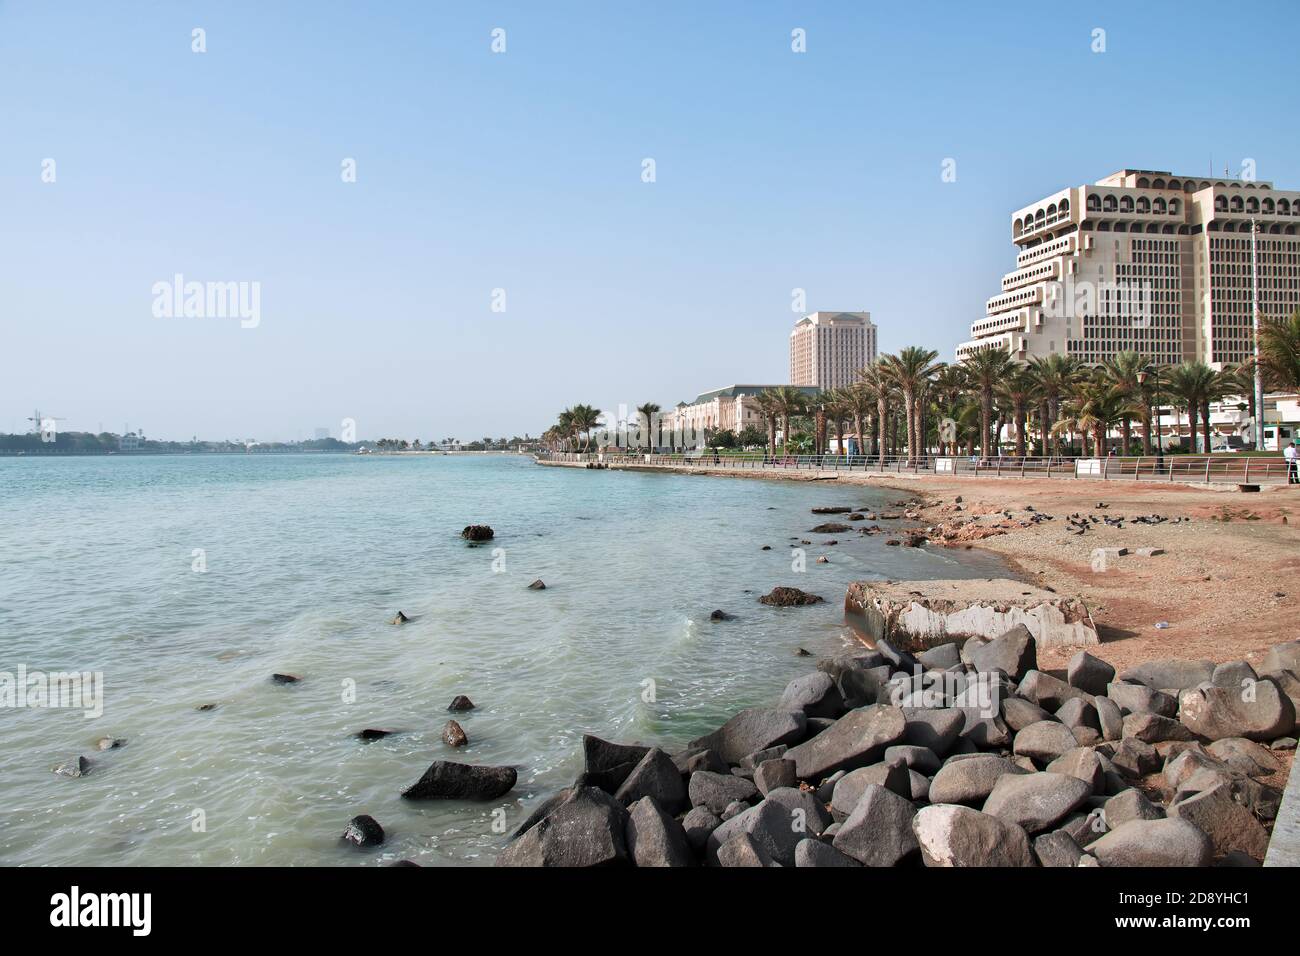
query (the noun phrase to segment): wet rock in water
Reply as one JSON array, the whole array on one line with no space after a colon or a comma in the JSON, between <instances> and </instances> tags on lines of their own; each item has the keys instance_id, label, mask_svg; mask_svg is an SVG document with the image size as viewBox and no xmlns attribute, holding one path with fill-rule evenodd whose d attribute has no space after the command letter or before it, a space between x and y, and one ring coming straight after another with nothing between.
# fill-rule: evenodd
<instances>
[{"instance_id":1,"label":"wet rock in water","mask_svg":"<svg viewBox=\"0 0 1300 956\"><path fill-rule=\"evenodd\" d=\"M530 590L545 590L547 586L540 578L530 583L526 588Z\"/></svg>"},{"instance_id":2,"label":"wet rock in water","mask_svg":"<svg viewBox=\"0 0 1300 956\"><path fill-rule=\"evenodd\" d=\"M673 818L650 796L645 796L631 804L625 832L625 840L628 852L634 864L639 867L686 867L694 865L695 861L682 824Z\"/></svg>"},{"instance_id":3,"label":"wet rock in water","mask_svg":"<svg viewBox=\"0 0 1300 956\"><path fill-rule=\"evenodd\" d=\"M461 695L457 695L448 706L447 710L453 712L461 712L470 710L475 708L474 704L467 696Z\"/></svg>"},{"instance_id":4,"label":"wet rock in water","mask_svg":"<svg viewBox=\"0 0 1300 956\"><path fill-rule=\"evenodd\" d=\"M518 772L512 767L472 765L448 761L434 761L418 781L402 793L405 799L448 799L493 800L510 791L516 783Z\"/></svg>"},{"instance_id":5,"label":"wet rock in water","mask_svg":"<svg viewBox=\"0 0 1300 956\"><path fill-rule=\"evenodd\" d=\"M399 610L394 618L389 622L394 625L401 625L408 622L411 619L401 611Z\"/></svg>"},{"instance_id":6,"label":"wet rock in water","mask_svg":"<svg viewBox=\"0 0 1300 956\"><path fill-rule=\"evenodd\" d=\"M715 750L729 764L736 764L748 754L783 744L791 744L803 738L807 717L800 711L764 708L749 708L738 713L717 730L710 734L690 742L689 746Z\"/></svg>"},{"instance_id":7,"label":"wet rock in water","mask_svg":"<svg viewBox=\"0 0 1300 956\"><path fill-rule=\"evenodd\" d=\"M301 681L301 677L295 675L284 673L275 673L271 675L272 683L283 685L295 684Z\"/></svg>"},{"instance_id":8,"label":"wet rock in water","mask_svg":"<svg viewBox=\"0 0 1300 956\"><path fill-rule=\"evenodd\" d=\"M811 513L820 515L841 514L846 514L850 513L854 510L850 507L832 506L816 507L811 509Z\"/></svg>"},{"instance_id":9,"label":"wet rock in water","mask_svg":"<svg viewBox=\"0 0 1300 956\"><path fill-rule=\"evenodd\" d=\"M340 839L359 847L368 847L382 845L385 839L385 833L381 825L372 817L368 815L359 815L351 819Z\"/></svg>"},{"instance_id":10,"label":"wet rock in water","mask_svg":"<svg viewBox=\"0 0 1300 956\"><path fill-rule=\"evenodd\" d=\"M764 551L768 551L772 550L770 545L764 545L759 549Z\"/></svg>"},{"instance_id":11,"label":"wet rock in water","mask_svg":"<svg viewBox=\"0 0 1300 956\"><path fill-rule=\"evenodd\" d=\"M716 609L710 613L710 619L714 621L722 621L733 620L734 616L720 609Z\"/></svg>"},{"instance_id":12,"label":"wet rock in water","mask_svg":"<svg viewBox=\"0 0 1300 956\"><path fill-rule=\"evenodd\" d=\"M549 867L588 867L626 863L629 858L625 836L630 814L612 796L595 787L579 787L570 792L554 809L510 844L497 858L496 866Z\"/></svg>"},{"instance_id":13,"label":"wet rock in water","mask_svg":"<svg viewBox=\"0 0 1300 956\"><path fill-rule=\"evenodd\" d=\"M92 766L91 762L84 756L78 756L53 768L53 772L58 775L73 778L81 777L90 773Z\"/></svg>"},{"instance_id":14,"label":"wet rock in water","mask_svg":"<svg viewBox=\"0 0 1300 956\"><path fill-rule=\"evenodd\" d=\"M823 598L817 595L805 592L798 588L785 586L776 586L772 591L758 598L760 603L771 606L784 607L809 605L824 602Z\"/></svg>"},{"instance_id":15,"label":"wet rock in water","mask_svg":"<svg viewBox=\"0 0 1300 956\"><path fill-rule=\"evenodd\" d=\"M926 867L1016 867L1037 865L1029 840L1023 828L968 807L952 805L931 805L918 811L911 823Z\"/></svg>"},{"instance_id":16,"label":"wet rock in water","mask_svg":"<svg viewBox=\"0 0 1300 956\"><path fill-rule=\"evenodd\" d=\"M356 733L356 737L361 740L367 742L381 739L397 732L388 729L372 728L366 728Z\"/></svg>"},{"instance_id":17,"label":"wet rock in water","mask_svg":"<svg viewBox=\"0 0 1300 956\"><path fill-rule=\"evenodd\" d=\"M795 656L804 657L811 656L811 652L801 647L795 649Z\"/></svg>"},{"instance_id":18,"label":"wet rock in water","mask_svg":"<svg viewBox=\"0 0 1300 956\"><path fill-rule=\"evenodd\" d=\"M1253 740L1268 741L1289 734L1295 727L1296 712L1294 703L1268 678L1254 682L1247 688L1229 688L1206 686L1183 691L1179 699L1179 720L1193 733L1200 737L1213 740L1231 737L1242 737Z\"/></svg>"},{"instance_id":19,"label":"wet rock in water","mask_svg":"<svg viewBox=\"0 0 1300 956\"><path fill-rule=\"evenodd\" d=\"M461 533L461 537L467 541L476 542L489 540L494 537L494 531L490 526L484 525L471 525L465 527Z\"/></svg>"},{"instance_id":20,"label":"wet rock in water","mask_svg":"<svg viewBox=\"0 0 1300 956\"><path fill-rule=\"evenodd\" d=\"M215 710L218 705L214 703L205 703L196 706L195 709L198 712L209 712Z\"/></svg>"},{"instance_id":21,"label":"wet rock in water","mask_svg":"<svg viewBox=\"0 0 1300 956\"><path fill-rule=\"evenodd\" d=\"M816 559L816 563L821 564L829 564L829 558L825 556L820 556Z\"/></svg>"},{"instance_id":22,"label":"wet rock in water","mask_svg":"<svg viewBox=\"0 0 1300 956\"><path fill-rule=\"evenodd\" d=\"M468 745L468 738L462 726L456 720L449 720L444 726L442 733L442 740L451 747L459 747Z\"/></svg>"},{"instance_id":23,"label":"wet rock in water","mask_svg":"<svg viewBox=\"0 0 1300 956\"><path fill-rule=\"evenodd\" d=\"M1133 820L1116 827L1089 846L1089 852L1103 866L1133 867L1206 866L1212 861L1213 845L1209 837L1191 822L1178 819L1160 819L1156 820Z\"/></svg>"},{"instance_id":24,"label":"wet rock in water","mask_svg":"<svg viewBox=\"0 0 1300 956\"><path fill-rule=\"evenodd\" d=\"M96 742L96 748L100 751L106 751L119 748L125 745L126 741L122 738L108 737L101 737Z\"/></svg>"},{"instance_id":25,"label":"wet rock in water","mask_svg":"<svg viewBox=\"0 0 1300 956\"><path fill-rule=\"evenodd\" d=\"M852 530L850 526L844 524L831 522L821 524L810 529L809 533L824 534L831 534L844 533Z\"/></svg>"}]
</instances>

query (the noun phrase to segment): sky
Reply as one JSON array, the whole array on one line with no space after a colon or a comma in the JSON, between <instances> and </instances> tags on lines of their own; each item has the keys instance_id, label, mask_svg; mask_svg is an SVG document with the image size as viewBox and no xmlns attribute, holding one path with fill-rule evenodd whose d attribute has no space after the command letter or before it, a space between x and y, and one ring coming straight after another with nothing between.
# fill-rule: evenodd
<instances>
[{"instance_id":1,"label":"sky","mask_svg":"<svg viewBox=\"0 0 1300 956\"><path fill-rule=\"evenodd\" d=\"M36 407L66 430L142 428L149 438L295 440L354 420L358 437L459 438L540 434L568 404L669 406L725 384L786 382L795 290L804 290L806 311L871 311L883 351L926 345L948 360L1014 263L1010 212L1049 193L1130 167L1205 175L1254 160L1257 178L1300 189L1300 88L1291 70L1300 7L1266 1L1226 16L1222 4L1134 3L564 2L16 2L0 0L0 431L22 432ZM190 283L238 283L259 305L240 316L165 315L175 275Z\"/></svg>"}]
</instances>

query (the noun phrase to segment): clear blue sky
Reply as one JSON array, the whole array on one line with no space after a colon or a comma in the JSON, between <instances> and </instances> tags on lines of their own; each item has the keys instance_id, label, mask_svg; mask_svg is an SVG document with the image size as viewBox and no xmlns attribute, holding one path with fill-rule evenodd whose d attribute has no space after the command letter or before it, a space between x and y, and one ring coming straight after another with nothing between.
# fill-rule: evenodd
<instances>
[{"instance_id":1,"label":"clear blue sky","mask_svg":"<svg viewBox=\"0 0 1300 956\"><path fill-rule=\"evenodd\" d=\"M1049 192L1131 166L1200 174L1254 158L1259 178L1300 188L1295 4L1151 4L726 2L584 3L0 2L0 430L23 430L34 406L80 430L142 425L149 437L294 439L353 417L363 438L539 434L565 404L673 403L726 383L786 381L791 289L807 289L808 309L870 309L884 350L926 344L948 358L1013 262L1008 213ZM189 279L261 282L261 325L243 330L236 319L155 319L151 286L178 273ZM207 53L191 53L192 28L206 29ZM793 28L807 30L807 53L790 52ZM343 158L357 159L358 182L341 182ZM490 52L494 27L506 29L507 53ZM1106 29L1106 53L1090 52L1093 28ZM643 158L657 161L657 182L641 182ZM941 182L941 162L956 159L957 182ZM491 311L492 289L505 288L507 311ZM40 181L45 158L56 160L57 182Z\"/></svg>"}]
</instances>

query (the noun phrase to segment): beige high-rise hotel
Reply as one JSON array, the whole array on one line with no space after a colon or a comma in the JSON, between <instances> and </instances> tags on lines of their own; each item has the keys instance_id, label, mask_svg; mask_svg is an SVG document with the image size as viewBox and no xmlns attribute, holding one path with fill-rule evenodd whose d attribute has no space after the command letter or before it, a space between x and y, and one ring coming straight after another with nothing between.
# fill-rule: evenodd
<instances>
[{"instance_id":1,"label":"beige high-rise hotel","mask_svg":"<svg viewBox=\"0 0 1300 956\"><path fill-rule=\"evenodd\" d=\"M857 381L857 371L877 360L876 328L868 312L824 312L818 311L799 319L790 334L790 384L798 386L811 386L826 389L848 386Z\"/></svg>"},{"instance_id":2,"label":"beige high-rise hotel","mask_svg":"<svg viewBox=\"0 0 1300 956\"><path fill-rule=\"evenodd\" d=\"M1095 364L1123 350L1135 350L1163 364L1197 359L1213 364L1240 363L1253 353L1252 310L1251 223L1256 223L1258 294L1263 317L1288 315L1300 302L1300 192L1275 190L1270 182L1176 175L1163 171L1124 169L1093 184L1067 188L1011 213L1011 237L1018 249L1016 269L1002 277L1002 291L986 302L986 316L971 325L971 340L956 347L958 361L983 348L1004 347L1019 360L1060 352Z\"/></svg>"}]
</instances>

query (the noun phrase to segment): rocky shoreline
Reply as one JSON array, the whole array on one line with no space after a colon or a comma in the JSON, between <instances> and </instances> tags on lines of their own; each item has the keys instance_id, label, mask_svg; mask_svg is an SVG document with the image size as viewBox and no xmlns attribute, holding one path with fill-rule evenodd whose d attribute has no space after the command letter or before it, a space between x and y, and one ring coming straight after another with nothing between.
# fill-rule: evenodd
<instances>
[{"instance_id":1,"label":"rocky shoreline","mask_svg":"<svg viewBox=\"0 0 1300 956\"><path fill-rule=\"evenodd\" d=\"M1261 780L1281 767L1280 754L1293 748L1300 683L1300 640L1273 647L1258 674L1248 662L1152 661L1117 675L1111 666L1081 650L1073 657L1064 680L1038 669L1034 636L1021 624L995 639L967 638L912 654L883 639L873 648L821 660L815 670L791 682L775 706L746 709L678 752L584 736L584 770L573 784L546 799L512 835L497 860L498 866L1156 866L1259 865L1265 854L1282 793ZM473 768L500 787L503 768Z\"/></svg>"}]
</instances>

